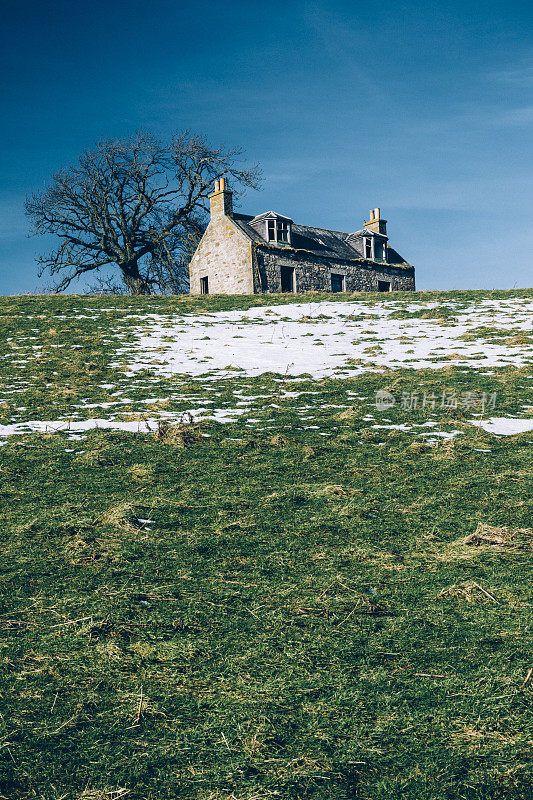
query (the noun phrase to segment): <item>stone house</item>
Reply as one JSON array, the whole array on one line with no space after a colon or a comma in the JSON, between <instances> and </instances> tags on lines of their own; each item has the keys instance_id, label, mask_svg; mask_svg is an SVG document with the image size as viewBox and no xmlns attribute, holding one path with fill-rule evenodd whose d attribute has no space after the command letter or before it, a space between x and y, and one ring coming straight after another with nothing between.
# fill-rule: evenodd
<instances>
[{"instance_id":1,"label":"stone house","mask_svg":"<svg viewBox=\"0 0 533 800\"><path fill-rule=\"evenodd\" d=\"M290 218L271 211L254 216L233 212L232 195L223 178L215 182L215 190L210 196L210 222L190 262L190 294L241 294L314 291L331 292L415 290L414 267L410 265L389 245L386 230L386 220L381 218L379 208L371 210L369 221L358 231L346 233L296 224Z\"/></svg>"}]
</instances>

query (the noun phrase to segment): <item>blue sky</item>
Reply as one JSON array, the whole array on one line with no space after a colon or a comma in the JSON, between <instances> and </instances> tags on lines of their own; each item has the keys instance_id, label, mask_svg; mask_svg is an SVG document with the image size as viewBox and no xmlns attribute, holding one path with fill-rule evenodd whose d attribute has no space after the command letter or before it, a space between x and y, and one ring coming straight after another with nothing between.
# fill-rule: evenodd
<instances>
[{"instance_id":1,"label":"blue sky","mask_svg":"<svg viewBox=\"0 0 533 800\"><path fill-rule=\"evenodd\" d=\"M56 170L72 161L99 138L129 135L141 126L161 135L188 128L205 133L212 143L244 147L250 162L261 164L265 181L261 192L251 192L241 201L241 210L256 213L273 208L303 223L347 231L357 230L371 207L380 206L389 223L390 243L417 268L417 288L506 288L533 286L533 158L533 8L529 2L395 2L230 2L146 0L51 0L47 2L3 3L0 64L4 78L0 140L0 293L9 294L39 289L34 257L47 246L43 240L30 238L22 207L26 194L40 189Z\"/></svg>"}]
</instances>

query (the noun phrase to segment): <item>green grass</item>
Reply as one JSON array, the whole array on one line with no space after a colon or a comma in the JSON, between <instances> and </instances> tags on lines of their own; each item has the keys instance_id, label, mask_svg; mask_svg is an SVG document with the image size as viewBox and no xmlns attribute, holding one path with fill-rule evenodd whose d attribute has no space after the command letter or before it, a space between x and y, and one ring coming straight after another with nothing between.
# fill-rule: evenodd
<instances>
[{"instance_id":1,"label":"green grass","mask_svg":"<svg viewBox=\"0 0 533 800\"><path fill-rule=\"evenodd\" d=\"M0 448L1 535L0 608L0 798L74 800L196 798L203 800L331 799L393 800L527 800L531 784L531 550L532 433L496 438L467 423L472 414L459 409L441 412L438 430L462 430L461 436L437 444L421 430L372 429L369 410L382 425L431 420L430 409L375 411L375 391L497 391L497 415L518 414L531 399L531 369L508 367L490 375L446 366L441 370L401 370L298 383L298 391L310 391L306 410L281 394L295 384L276 375L219 380L215 407L234 405L234 390L272 398L239 421L162 428L159 435L95 431L76 441L65 432L9 437ZM178 411L209 394L201 381L141 374L133 382L108 364L145 311L182 312L249 307L286 298L36 298L4 298L0 303L5 358L0 377L8 402L1 419L58 419L83 399L103 403L111 396L101 383L118 385L132 401L123 408L135 411L145 396L167 397L165 408ZM470 304L484 297L531 297L533 292L451 293L412 293L406 298ZM14 369L8 336L29 359ZM481 525L497 528L476 544L466 541ZM38 346L39 358L29 358L30 344Z\"/></svg>"}]
</instances>

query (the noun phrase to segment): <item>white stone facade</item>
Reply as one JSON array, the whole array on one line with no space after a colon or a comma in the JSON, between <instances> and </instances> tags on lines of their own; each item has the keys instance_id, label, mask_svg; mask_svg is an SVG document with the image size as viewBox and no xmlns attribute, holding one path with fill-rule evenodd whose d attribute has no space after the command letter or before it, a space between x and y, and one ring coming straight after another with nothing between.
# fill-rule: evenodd
<instances>
[{"instance_id":1,"label":"white stone facade","mask_svg":"<svg viewBox=\"0 0 533 800\"><path fill-rule=\"evenodd\" d=\"M210 195L211 207L211 220L190 263L190 294L202 294L201 278L208 278L208 294L254 294L252 266L252 242L247 240L242 231L233 221L231 217L232 210L231 193L223 188Z\"/></svg>"}]
</instances>

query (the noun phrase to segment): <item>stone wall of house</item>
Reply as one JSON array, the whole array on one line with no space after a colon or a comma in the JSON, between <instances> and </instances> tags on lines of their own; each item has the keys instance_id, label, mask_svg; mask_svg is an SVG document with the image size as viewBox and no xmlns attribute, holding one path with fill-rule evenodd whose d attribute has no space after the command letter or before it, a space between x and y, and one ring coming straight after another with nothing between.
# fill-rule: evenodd
<instances>
[{"instance_id":1,"label":"stone wall of house","mask_svg":"<svg viewBox=\"0 0 533 800\"><path fill-rule=\"evenodd\" d=\"M362 259L356 262L340 260L330 260L326 263L309 253L299 253L289 250L285 253L271 250L267 247L255 247L254 291L272 293L281 292L281 266L293 267L295 271L297 292L314 291L331 292L331 274L342 275L345 281L345 292L364 291L378 291L378 281L390 281L392 291L413 291L415 287L414 267L401 268Z\"/></svg>"},{"instance_id":2,"label":"stone wall of house","mask_svg":"<svg viewBox=\"0 0 533 800\"><path fill-rule=\"evenodd\" d=\"M254 283L252 275L252 266L251 243L245 237L229 216L222 214L213 216L199 245L190 263L190 294L201 294L200 278L208 277L209 294L252 294L254 290Z\"/></svg>"}]
</instances>

